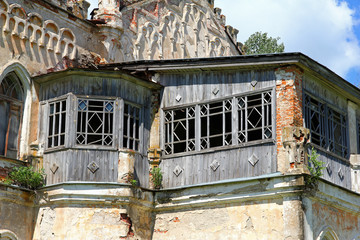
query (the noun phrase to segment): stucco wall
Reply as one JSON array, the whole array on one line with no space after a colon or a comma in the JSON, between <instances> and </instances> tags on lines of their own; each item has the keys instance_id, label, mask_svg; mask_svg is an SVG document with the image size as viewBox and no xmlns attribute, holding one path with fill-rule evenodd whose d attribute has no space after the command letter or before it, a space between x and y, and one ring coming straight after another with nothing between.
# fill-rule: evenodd
<instances>
[{"instance_id":1,"label":"stucco wall","mask_svg":"<svg viewBox=\"0 0 360 240\"><path fill-rule=\"evenodd\" d=\"M13 187L0 184L0 240L3 233L12 233L12 236L15 236L19 239L24 240L28 240L32 239L34 228L34 220L38 210L34 206L34 196L32 191L28 191Z\"/></svg>"}]
</instances>

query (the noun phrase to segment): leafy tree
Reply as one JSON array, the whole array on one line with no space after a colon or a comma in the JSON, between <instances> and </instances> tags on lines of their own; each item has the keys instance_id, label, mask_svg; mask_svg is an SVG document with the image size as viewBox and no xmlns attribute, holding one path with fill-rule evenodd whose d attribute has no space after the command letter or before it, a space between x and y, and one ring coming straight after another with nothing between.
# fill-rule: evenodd
<instances>
[{"instance_id":1,"label":"leafy tree","mask_svg":"<svg viewBox=\"0 0 360 240\"><path fill-rule=\"evenodd\" d=\"M280 39L280 37L275 38L269 37L268 37L267 33L257 32L253 34L245 41L244 48L245 55L258 54L276 53L280 53L284 52L284 48L285 48L283 43L277 43Z\"/></svg>"}]
</instances>

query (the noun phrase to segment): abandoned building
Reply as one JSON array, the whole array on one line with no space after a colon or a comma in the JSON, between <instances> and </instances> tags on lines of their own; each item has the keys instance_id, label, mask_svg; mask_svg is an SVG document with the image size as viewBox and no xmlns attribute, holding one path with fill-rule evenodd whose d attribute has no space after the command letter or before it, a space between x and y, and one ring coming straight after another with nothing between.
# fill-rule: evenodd
<instances>
[{"instance_id":1,"label":"abandoned building","mask_svg":"<svg viewBox=\"0 0 360 240\"><path fill-rule=\"evenodd\" d=\"M36 191L0 183L0 239L87 239L253 239L360 240L360 90L321 64L300 53L291 53L244 56L236 38L238 31L226 24L226 20L212 0L99 0L99 7L88 14L89 3L84 0L0 0L0 178L5 179L14 166L33 166L46 172L46 185ZM308 157L314 147L323 166L321 178L312 178L307 166L314 168Z\"/></svg>"}]
</instances>

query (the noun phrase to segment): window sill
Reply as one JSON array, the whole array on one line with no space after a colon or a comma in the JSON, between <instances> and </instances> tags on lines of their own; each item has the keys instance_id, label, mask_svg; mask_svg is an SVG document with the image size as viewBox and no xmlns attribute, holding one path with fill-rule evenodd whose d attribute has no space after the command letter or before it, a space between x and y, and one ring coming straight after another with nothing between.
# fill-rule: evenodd
<instances>
[{"instance_id":1,"label":"window sill","mask_svg":"<svg viewBox=\"0 0 360 240\"><path fill-rule=\"evenodd\" d=\"M122 152L136 154L143 156L143 154L137 151L129 149L109 147L104 146L98 147L100 146L91 145L93 146L83 146L65 147L60 147L48 149L45 150L44 153L45 154L51 153L59 151L74 150L92 150L103 151Z\"/></svg>"},{"instance_id":2,"label":"window sill","mask_svg":"<svg viewBox=\"0 0 360 240\"><path fill-rule=\"evenodd\" d=\"M276 144L275 139L268 139L264 140L260 140L249 142L243 143L236 145L232 145L216 147L202 150L198 151L184 152L166 155L162 156L161 159L170 159L178 157L182 157L185 156L202 154L218 152L219 151L223 151L235 149L239 148L243 148L253 146L266 144L271 143L275 145Z\"/></svg>"}]
</instances>

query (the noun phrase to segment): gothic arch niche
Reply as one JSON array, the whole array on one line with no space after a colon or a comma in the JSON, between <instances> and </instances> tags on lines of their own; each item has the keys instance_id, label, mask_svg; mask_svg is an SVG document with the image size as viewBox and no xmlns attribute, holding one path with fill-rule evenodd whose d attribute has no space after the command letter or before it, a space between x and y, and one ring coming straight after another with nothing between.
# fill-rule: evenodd
<instances>
[{"instance_id":1,"label":"gothic arch niche","mask_svg":"<svg viewBox=\"0 0 360 240\"><path fill-rule=\"evenodd\" d=\"M27 151L28 147L27 147L29 127L30 121L23 121L23 119L30 119L30 106L31 102L30 85L30 76L24 67L18 63L14 63L4 68L6 69L0 74L0 155L10 158L21 158Z\"/></svg>"},{"instance_id":2,"label":"gothic arch niche","mask_svg":"<svg viewBox=\"0 0 360 240\"><path fill-rule=\"evenodd\" d=\"M12 232L7 230L0 230L0 240L16 240L18 239L16 235L14 235L16 234Z\"/></svg>"},{"instance_id":3,"label":"gothic arch niche","mask_svg":"<svg viewBox=\"0 0 360 240\"><path fill-rule=\"evenodd\" d=\"M315 240L339 240L339 239L336 234L331 227L325 227L324 230L321 231L317 239Z\"/></svg>"}]
</instances>

